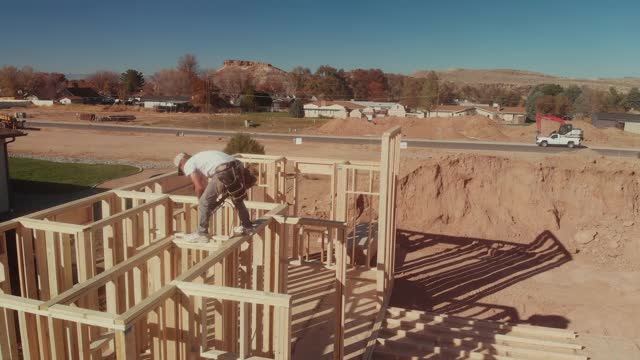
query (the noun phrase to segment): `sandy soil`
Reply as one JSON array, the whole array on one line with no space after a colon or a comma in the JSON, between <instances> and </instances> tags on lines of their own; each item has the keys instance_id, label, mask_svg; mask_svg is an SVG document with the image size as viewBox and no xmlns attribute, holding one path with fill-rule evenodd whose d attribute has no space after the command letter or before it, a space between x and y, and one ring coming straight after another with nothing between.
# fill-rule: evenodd
<instances>
[{"instance_id":1,"label":"sandy soil","mask_svg":"<svg viewBox=\"0 0 640 360\"><path fill-rule=\"evenodd\" d=\"M415 153L403 157L403 171L406 175L399 182L398 217L400 261L393 301L396 305L499 320L506 320L574 329L583 333L640 338L640 307L640 264L640 161L602 158L586 151L582 154L543 156L503 156L469 154Z\"/></svg>"},{"instance_id":2,"label":"sandy soil","mask_svg":"<svg viewBox=\"0 0 640 360\"><path fill-rule=\"evenodd\" d=\"M28 131L28 136L19 139L14 143L10 145L10 151L14 153L53 157L68 157L83 159L121 160L125 162L156 162L170 166L174 156L181 151L192 153L204 150L215 149L222 150L226 144L226 139L208 136L181 136L158 134L148 134L100 131L73 130L46 128L39 131ZM288 142L274 141L261 141L265 146L266 151L270 153L287 155L293 152L298 156L307 156L341 158L347 154L350 159L367 160L379 160L378 146L364 145L355 146L335 144L328 145L318 144L306 144L298 146Z\"/></svg>"},{"instance_id":3,"label":"sandy soil","mask_svg":"<svg viewBox=\"0 0 640 360\"><path fill-rule=\"evenodd\" d=\"M535 143L536 134L537 130L535 124L527 125L505 125L481 116L463 116L452 118L434 118L424 119L402 118L377 118L375 126L366 121L358 119L333 120L315 129L307 130L311 133L352 136L378 136L388 129L395 126L402 126L404 136L411 138L419 138L439 140L473 140ZM594 146L640 148L640 135L630 133L615 129L600 129L593 126L587 121L576 120L572 122L575 127L583 129L585 133L584 146ZM558 130L560 124L544 121L542 128L542 134L548 134Z\"/></svg>"},{"instance_id":4,"label":"sandy soil","mask_svg":"<svg viewBox=\"0 0 640 360\"><path fill-rule=\"evenodd\" d=\"M640 190L640 162L636 159L602 158L589 150L557 155L489 153L410 149L403 152L398 197L398 272L393 301L395 305L489 318L571 328L583 333L640 338ZM36 131L10 145L10 152L67 157L169 163L176 152L223 148L223 139L202 136L180 137L152 134L147 135L93 131L50 130ZM379 158L379 147L373 146L306 144L299 146L286 142L266 141L266 151L272 154L374 160ZM326 180L310 178L302 184L304 213L323 215Z\"/></svg>"}]
</instances>

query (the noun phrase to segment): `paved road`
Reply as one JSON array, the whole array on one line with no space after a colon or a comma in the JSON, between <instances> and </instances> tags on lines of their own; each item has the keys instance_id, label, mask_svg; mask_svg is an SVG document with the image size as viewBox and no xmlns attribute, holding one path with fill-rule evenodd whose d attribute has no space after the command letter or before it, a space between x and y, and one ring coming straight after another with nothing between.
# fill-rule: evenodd
<instances>
[{"instance_id":1,"label":"paved road","mask_svg":"<svg viewBox=\"0 0 640 360\"><path fill-rule=\"evenodd\" d=\"M443 141L405 138L408 147L468 150L482 150L516 152L543 153L553 153L573 151L579 150L562 147L541 148L533 144L498 142L464 141ZM204 135L226 137L234 134L238 131L211 130L184 128L157 127L126 125L79 123L38 120L30 120L27 125L37 128L48 127L75 129L103 130L129 132L171 134L181 132L187 135ZM357 137L270 133L258 132L246 132L255 138L262 139L292 141L296 138L301 138L303 142L353 144L379 144L380 138L376 137ZM592 147L591 149L605 156L640 157L640 149L623 149Z\"/></svg>"}]
</instances>

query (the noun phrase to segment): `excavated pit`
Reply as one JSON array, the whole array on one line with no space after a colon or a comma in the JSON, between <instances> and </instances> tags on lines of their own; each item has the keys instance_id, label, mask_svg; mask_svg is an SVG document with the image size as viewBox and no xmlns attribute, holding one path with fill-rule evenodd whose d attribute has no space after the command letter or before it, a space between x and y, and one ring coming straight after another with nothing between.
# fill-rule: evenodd
<instances>
[{"instance_id":1,"label":"excavated pit","mask_svg":"<svg viewBox=\"0 0 640 360\"><path fill-rule=\"evenodd\" d=\"M395 286L391 305L413 309L571 329L596 334L639 337L640 312L637 308L640 290L640 163L636 160L615 160L598 157L585 150L582 154L542 157L442 154L406 160L403 166L406 175L398 181L398 242Z\"/></svg>"}]
</instances>

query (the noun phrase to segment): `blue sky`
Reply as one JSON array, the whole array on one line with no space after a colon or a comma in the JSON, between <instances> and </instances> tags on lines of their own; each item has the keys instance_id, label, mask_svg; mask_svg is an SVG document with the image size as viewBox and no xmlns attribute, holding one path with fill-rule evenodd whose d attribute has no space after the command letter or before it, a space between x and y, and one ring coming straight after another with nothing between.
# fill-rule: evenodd
<instances>
[{"instance_id":1,"label":"blue sky","mask_svg":"<svg viewBox=\"0 0 640 360\"><path fill-rule=\"evenodd\" d=\"M128 68L140 69L146 74L174 65L181 54L194 53L203 68L218 68L224 59L242 59L264 61L287 70L297 65L315 68L322 63L344 68L380 68L387 72L408 73L421 69L474 68L486 69L505 68L538 71L569 77L609 77L640 76L640 0L544 0L376 1L327 0L321 1L289 0L253 1L184 0L128 1L66 1L4 0L0 8L4 38L0 51L0 65L33 65L37 70L70 73L89 73L102 69L122 71Z\"/></svg>"}]
</instances>

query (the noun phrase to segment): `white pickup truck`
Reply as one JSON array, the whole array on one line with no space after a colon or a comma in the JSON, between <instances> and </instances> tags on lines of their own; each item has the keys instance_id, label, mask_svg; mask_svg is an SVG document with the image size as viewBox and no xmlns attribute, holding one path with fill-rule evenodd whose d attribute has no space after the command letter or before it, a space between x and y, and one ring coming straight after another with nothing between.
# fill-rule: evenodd
<instances>
[{"instance_id":1,"label":"white pickup truck","mask_svg":"<svg viewBox=\"0 0 640 360\"><path fill-rule=\"evenodd\" d=\"M573 148L580 145L581 141L581 137L575 137L571 136L561 135L557 133L553 133L548 136L538 136L536 139L536 144L539 146L546 147L550 145L565 146L570 147L568 148Z\"/></svg>"}]
</instances>

